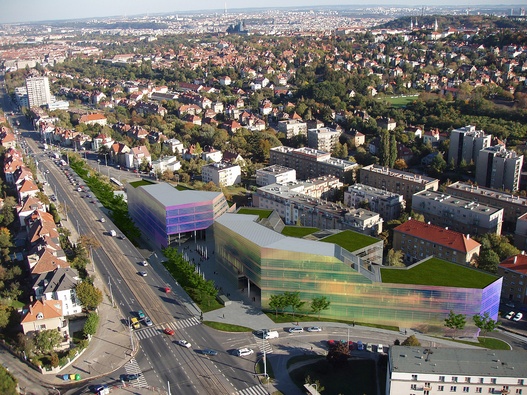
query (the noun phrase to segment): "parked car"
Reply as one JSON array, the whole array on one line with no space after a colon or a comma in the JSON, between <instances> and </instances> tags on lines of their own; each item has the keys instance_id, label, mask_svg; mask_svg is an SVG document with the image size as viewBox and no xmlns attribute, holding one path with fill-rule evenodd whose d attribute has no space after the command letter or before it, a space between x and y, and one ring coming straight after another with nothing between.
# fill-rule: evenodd
<instances>
[{"instance_id":1,"label":"parked car","mask_svg":"<svg viewBox=\"0 0 527 395\"><path fill-rule=\"evenodd\" d=\"M187 342L189 341L183 340L179 340L178 339L177 344L186 348L191 348L191 343Z\"/></svg>"},{"instance_id":2,"label":"parked car","mask_svg":"<svg viewBox=\"0 0 527 395\"><path fill-rule=\"evenodd\" d=\"M103 384L97 384L89 386L90 391L95 394L96 394L103 391L108 388L108 386Z\"/></svg>"},{"instance_id":3,"label":"parked car","mask_svg":"<svg viewBox=\"0 0 527 395\"><path fill-rule=\"evenodd\" d=\"M252 354L255 352L251 349L247 348L236 349L235 354L238 356L247 356Z\"/></svg>"},{"instance_id":4,"label":"parked car","mask_svg":"<svg viewBox=\"0 0 527 395\"><path fill-rule=\"evenodd\" d=\"M317 326L311 326L313 327L308 327L307 330L309 332L321 332L322 330L322 328Z\"/></svg>"},{"instance_id":5,"label":"parked car","mask_svg":"<svg viewBox=\"0 0 527 395\"><path fill-rule=\"evenodd\" d=\"M366 351L372 352L373 350L373 345L370 343L369 342L366 346Z\"/></svg>"},{"instance_id":6,"label":"parked car","mask_svg":"<svg viewBox=\"0 0 527 395\"><path fill-rule=\"evenodd\" d=\"M299 333L304 332L304 329L302 327L298 326L295 326L288 329L289 334L290 333Z\"/></svg>"},{"instance_id":7,"label":"parked car","mask_svg":"<svg viewBox=\"0 0 527 395\"><path fill-rule=\"evenodd\" d=\"M101 223L105 223L106 221L104 217L101 217L100 220Z\"/></svg>"},{"instance_id":8,"label":"parked car","mask_svg":"<svg viewBox=\"0 0 527 395\"><path fill-rule=\"evenodd\" d=\"M143 311L142 310L138 310L137 313L137 314L139 318L140 319L144 319L145 317L145 315Z\"/></svg>"},{"instance_id":9,"label":"parked car","mask_svg":"<svg viewBox=\"0 0 527 395\"><path fill-rule=\"evenodd\" d=\"M170 328L166 328L162 331L166 334L169 335L174 335L175 333L176 332L172 329Z\"/></svg>"},{"instance_id":10,"label":"parked car","mask_svg":"<svg viewBox=\"0 0 527 395\"><path fill-rule=\"evenodd\" d=\"M523 316L524 315L520 312L519 312L514 316L513 320L517 322L521 320Z\"/></svg>"},{"instance_id":11,"label":"parked car","mask_svg":"<svg viewBox=\"0 0 527 395\"><path fill-rule=\"evenodd\" d=\"M359 351L363 351L364 349L364 343L363 345L362 341L357 341L357 350Z\"/></svg>"},{"instance_id":12,"label":"parked car","mask_svg":"<svg viewBox=\"0 0 527 395\"><path fill-rule=\"evenodd\" d=\"M203 349L202 351L201 349L201 354L209 356L215 356L219 353L218 352L212 349Z\"/></svg>"},{"instance_id":13,"label":"parked car","mask_svg":"<svg viewBox=\"0 0 527 395\"><path fill-rule=\"evenodd\" d=\"M377 351L378 353L382 353L384 352L384 348L383 344L378 344L377 347Z\"/></svg>"},{"instance_id":14,"label":"parked car","mask_svg":"<svg viewBox=\"0 0 527 395\"><path fill-rule=\"evenodd\" d=\"M514 311L511 311L506 315L505 316L506 319L511 319L515 316L515 312Z\"/></svg>"},{"instance_id":15,"label":"parked car","mask_svg":"<svg viewBox=\"0 0 527 395\"><path fill-rule=\"evenodd\" d=\"M153 324L149 317L145 317L144 320L145 324L148 326L152 326Z\"/></svg>"},{"instance_id":16,"label":"parked car","mask_svg":"<svg viewBox=\"0 0 527 395\"><path fill-rule=\"evenodd\" d=\"M148 262L145 260L143 260L141 264L143 265L141 266L146 266L144 267L148 266Z\"/></svg>"}]
</instances>

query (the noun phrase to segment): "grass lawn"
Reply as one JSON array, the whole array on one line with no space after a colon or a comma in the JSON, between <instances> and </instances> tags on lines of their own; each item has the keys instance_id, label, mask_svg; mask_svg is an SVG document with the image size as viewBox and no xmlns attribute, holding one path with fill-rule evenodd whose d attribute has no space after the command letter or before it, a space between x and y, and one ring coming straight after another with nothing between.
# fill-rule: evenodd
<instances>
[{"instance_id":1,"label":"grass lawn","mask_svg":"<svg viewBox=\"0 0 527 395\"><path fill-rule=\"evenodd\" d=\"M384 97L380 98L379 100L385 101L389 103L392 107L399 108L405 107L408 104L412 102L418 98L418 95L402 95L404 96Z\"/></svg>"},{"instance_id":2,"label":"grass lawn","mask_svg":"<svg viewBox=\"0 0 527 395\"><path fill-rule=\"evenodd\" d=\"M345 394L348 395L373 395L377 394L376 382L377 384L375 360L350 360L345 364L336 368L332 367L324 358L323 360L302 366L290 372L290 377L297 386L303 390L306 377L310 377L311 382L319 381L320 385L324 388L323 395L329 395Z\"/></svg>"},{"instance_id":3,"label":"grass lawn","mask_svg":"<svg viewBox=\"0 0 527 395\"><path fill-rule=\"evenodd\" d=\"M380 241L378 239L365 235L352 231L347 230L320 240L320 241L324 242L333 243L338 245L350 252L366 247Z\"/></svg>"},{"instance_id":4,"label":"grass lawn","mask_svg":"<svg viewBox=\"0 0 527 395\"><path fill-rule=\"evenodd\" d=\"M252 329L247 327L235 325L219 322L207 321L203 321L203 325L204 324L214 329L227 332L252 332Z\"/></svg>"},{"instance_id":5,"label":"grass lawn","mask_svg":"<svg viewBox=\"0 0 527 395\"><path fill-rule=\"evenodd\" d=\"M270 216L273 210L269 210L250 208L241 208L241 209L237 211L237 214L243 214L258 215L260 219L267 218Z\"/></svg>"},{"instance_id":6,"label":"grass lawn","mask_svg":"<svg viewBox=\"0 0 527 395\"><path fill-rule=\"evenodd\" d=\"M412 284L440 286L470 288L483 288L495 281L497 277L480 271L452 263L436 258L431 258L409 269L397 269L381 268L381 274L383 283L389 283Z\"/></svg>"},{"instance_id":7,"label":"grass lawn","mask_svg":"<svg viewBox=\"0 0 527 395\"><path fill-rule=\"evenodd\" d=\"M154 183L144 180L140 180L138 181L134 181L129 183L129 185L135 188L142 186L153 185Z\"/></svg>"},{"instance_id":8,"label":"grass lawn","mask_svg":"<svg viewBox=\"0 0 527 395\"><path fill-rule=\"evenodd\" d=\"M464 340L458 339L454 339L448 338L448 340L459 343L486 348L494 350L509 350L512 348L507 343L499 339L490 337L478 337L478 342ZM437 337L443 339L446 337Z\"/></svg>"},{"instance_id":9,"label":"grass lawn","mask_svg":"<svg viewBox=\"0 0 527 395\"><path fill-rule=\"evenodd\" d=\"M302 238L307 235L314 233L320 229L311 227L291 226L285 226L282 232L283 235L292 237L301 238Z\"/></svg>"}]
</instances>

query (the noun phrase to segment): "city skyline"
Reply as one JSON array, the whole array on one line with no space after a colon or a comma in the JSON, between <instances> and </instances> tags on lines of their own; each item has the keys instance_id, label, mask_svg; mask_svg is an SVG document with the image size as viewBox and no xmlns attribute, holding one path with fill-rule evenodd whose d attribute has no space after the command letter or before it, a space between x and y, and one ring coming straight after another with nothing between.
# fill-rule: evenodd
<instances>
[{"instance_id":1,"label":"city skyline","mask_svg":"<svg viewBox=\"0 0 527 395\"><path fill-rule=\"evenodd\" d=\"M51 0L45 3L38 0L30 0L26 2L18 2L10 1L2 5L2 12L0 16L0 23L15 23L62 20L125 16L150 15L168 13L186 13L194 11L214 11L235 10L255 8L281 8L286 7L349 6L365 8L369 6L417 7L428 6L437 6L437 3L430 0L406 0L401 3L397 3L392 0L374 0L363 3L356 0L339 1L335 0L291 0L286 3L276 0L270 0L262 5L248 4L242 0L218 1L206 0L197 4L185 2L180 0L154 0L147 2L124 0L114 0L110 2L101 0L77 3L72 8L71 1L63 0ZM488 0L470 0L462 4L454 0L444 0L441 5L473 8L477 6L496 5L496 1ZM505 4L499 6L524 6L526 1L518 0L510 0Z\"/></svg>"}]
</instances>

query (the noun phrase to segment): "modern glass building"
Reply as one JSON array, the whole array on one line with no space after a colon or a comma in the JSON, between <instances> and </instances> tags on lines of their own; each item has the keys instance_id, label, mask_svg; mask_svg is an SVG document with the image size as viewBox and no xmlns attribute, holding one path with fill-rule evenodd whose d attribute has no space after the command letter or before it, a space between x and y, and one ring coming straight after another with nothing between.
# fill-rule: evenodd
<instances>
[{"instance_id":1,"label":"modern glass building","mask_svg":"<svg viewBox=\"0 0 527 395\"><path fill-rule=\"evenodd\" d=\"M149 239L164 247L177 240L183 234L206 229L213 224L214 220L229 210L229 206L222 192L195 191L191 190L180 191L166 183L150 184L136 187L130 186L127 191L129 213L134 222Z\"/></svg>"},{"instance_id":2,"label":"modern glass building","mask_svg":"<svg viewBox=\"0 0 527 395\"><path fill-rule=\"evenodd\" d=\"M452 282L452 286L436 285L425 283L390 283L381 281L384 276L389 277L383 270L397 270L401 273L425 262L420 262L407 269L387 268L374 264L371 258L357 255L333 243L286 237L258 223L256 215L226 214L215 221L214 232L216 261L222 266L224 274L236 285L243 284L239 287L255 287L260 291L262 308L268 309L271 295L281 294L287 291L300 293L301 300L306 301L302 312L309 312L311 299L325 295L331 303L329 309L321 312L321 317L406 327L416 327L422 324L443 326L443 322L451 309L457 314L465 314L469 317L488 311L493 319L497 318L502 279L475 270L439 260L442 265L455 265L456 271L461 278L477 273L477 281L466 282L467 286L459 286L465 282ZM348 231L349 237L353 238L355 232ZM376 249L373 243L368 248L372 251ZM430 270L437 270L437 266L431 265ZM451 266L445 266L444 270L449 272ZM432 279L439 277L431 273Z\"/></svg>"}]
</instances>

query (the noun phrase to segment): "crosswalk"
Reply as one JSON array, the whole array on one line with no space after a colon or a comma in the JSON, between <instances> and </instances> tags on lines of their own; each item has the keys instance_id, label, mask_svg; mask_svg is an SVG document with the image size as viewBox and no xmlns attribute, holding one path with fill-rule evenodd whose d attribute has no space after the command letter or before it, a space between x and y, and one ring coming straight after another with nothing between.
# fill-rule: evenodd
<instances>
[{"instance_id":1,"label":"crosswalk","mask_svg":"<svg viewBox=\"0 0 527 395\"><path fill-rule=\"evenodd\" d=\"M262 338L255 335L253 335L255 339L255 344L257 345L263 355L264 351L265 351L266 354L269 354L273 352L273 350L271 344L267 341L269 340L262 339Z\"/></svg>"},{"instance_id":2,"label":"crosswalk","mask_svg":"<svg viewBox=\"0 0 527 395\"><path fill-rule=\"evenodd\" d=\"M235 393L238 395L267 395L270 393L261 385L257 385L250 387L240 390Z\"/></svg>"},{"instance_id":3,"label":"crosswalk","mask_svg":"<svg viewBox=\"0 0 527 395\"><path fill-rule=\"evenodd\" d=\"M137 362L133 357L128 363L126 363L124 367L127 374L140 374L140 375L137 380L131 381L130 384L134 387L140 388L144 388L148 387L148 385Z\"/></svg>"},{"instance_id":4,"label":"crosswalk","mask_svg":"<svg viewBox=\"0 0 527 395\"><path fill-rule=\"evenodd\" d=\"M190 318L174 321L167 323L154 326L148 327L134 331L135 335L139 340L143 340L149 338L162 334L164 329L168 328L172 329L176 331L182 329L194 326L201 324L200 323L199 319L195 317L190 317Z\"/></svg>"}]
</instances>

